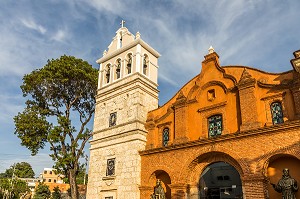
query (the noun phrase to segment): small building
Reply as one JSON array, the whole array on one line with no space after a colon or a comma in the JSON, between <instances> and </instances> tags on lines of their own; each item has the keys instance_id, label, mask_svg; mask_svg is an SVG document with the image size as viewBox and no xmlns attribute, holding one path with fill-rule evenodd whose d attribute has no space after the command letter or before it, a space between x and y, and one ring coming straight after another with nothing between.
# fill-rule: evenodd
<instances>
[{"instance_id":1,"label":"small building","mask_svg":"<svg viewBox=\"0 0 300 199\"><path fill-rule=\"evenodd\" d=\"M65 176L61 174L58 174L56 169L50 168L44 168L44 169L43 173L40 174L39 181L44 183L44 184L48 185L51 192L53 192L53 189L58 186L62 193L67 193L67 191L70 187L70 185L63 182L63 179ZM38 184L37 182L36 187Z\"/></svg>"}]
</instances>

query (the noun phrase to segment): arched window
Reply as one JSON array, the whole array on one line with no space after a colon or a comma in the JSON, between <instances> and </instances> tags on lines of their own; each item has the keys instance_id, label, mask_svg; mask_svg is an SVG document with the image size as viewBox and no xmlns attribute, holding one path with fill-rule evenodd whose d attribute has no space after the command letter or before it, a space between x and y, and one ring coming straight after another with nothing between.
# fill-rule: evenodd
<instances>
[{"instance_id":1,"label":"arched window","mask_svg":"<svg viewBox=\"0 0 300 199\"><path fill-rule=\"evenodd\" d=\"M162 138L163 142L163 146L168 146L169 138L169 128L165 128L163 129Z\"/></svg>"},{"instance_id":2,"label":"arched window","mask_svg":"<svg viewBox=\"0 0 300 199\"><path fill-rule=\"evenodd\" d=\"M110 81L110 64L106 66L106 70L105 79L106 81L104 82L109 83Z\"/></svg>"},{"instance_id":3,"label":"arched window","mask_svg":"<svg viewBox=\"0 0 300 199\"><path fill-rule=\"evenodd\" d=\"M273 102L270 107L271 111L272 119L273 124L280 124L284 122L283 117L283 115L282 106L280 102Z\"/></svg>"},{"instance_id":4,"label":"arched window","mask_svg":"<svg viewBox=\"0 0 300 199\"><path fill-rule=\"evenodd\" d=\"M128 54L127 58L128 62L127 60L127 65L126 70L127 68L127 74L130 74L131 73L132 65L132 54Z\"/></svg>"},{"instance_id":5,"label":"arched window","mask_svg":"<svg viewBox=\"0 0 300 199\"><path fill-rule=\"evenodd\" d=\"M120 78L121 64L121 59L118 59L116 63L116 79L119 79Z\"/></svg>"},{"instance_id":6,"label":"arched window","mask_svg":"<svg viewBox=\"0 0 300 199\"><path fill-rule=\"evenodd\" d=\"M148 70L148 66L149 60L148 56L146 54L144 55L143 64L143 74L146 75L147 75Z\"/></svg>"},{"instance_id":7,"label":"arched window","mask_svg":"<svg viewBox=\"0 0 300 199\"><path fill-rule=\"evenodd\" d=\"M214 137L222 134L222 115L214 115L208 118L208 131L209 137Z\"/></svg>"}]
</instances>

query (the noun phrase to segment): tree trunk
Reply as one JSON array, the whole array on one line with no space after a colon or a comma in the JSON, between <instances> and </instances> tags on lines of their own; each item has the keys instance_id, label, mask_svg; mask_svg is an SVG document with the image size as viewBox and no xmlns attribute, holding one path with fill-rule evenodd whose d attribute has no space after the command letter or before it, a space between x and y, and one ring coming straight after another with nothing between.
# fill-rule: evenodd
<instances>
[{"instance_id":1,"label":"tree trunk","mask_svg":"<svg viewBox=\"0 0 300 199\"><path fill-rule=\"evenodd\" d=\"M70 169L69 172L69 180L70 184L71 196L72 199L78 199L79 197L77 185L76 180L76 171L74 169Z\"/></svg>"}]
</instances>

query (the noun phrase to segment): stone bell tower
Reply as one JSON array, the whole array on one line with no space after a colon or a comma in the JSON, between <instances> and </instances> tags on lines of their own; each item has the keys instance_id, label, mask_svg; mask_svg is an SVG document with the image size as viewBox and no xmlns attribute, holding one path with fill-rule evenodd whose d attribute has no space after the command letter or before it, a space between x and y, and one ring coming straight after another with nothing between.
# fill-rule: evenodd
<instances>
[{"instance_id":1,"label":"stone bell tower","mask_svg":"<svg viewBox=\"0 0 300 199\"><path fill-rule=\"evenodd\" d=\"M152 110L158 107L158 93L157 84L158 58L160 54L142 40L139 31L134 37L124 25L124 21L122 21L122 27L117 30L116 34L107 51L105 50L102 57L96 61L100 65L98 85L98 90L96 98L96 107L94 121L93 138L91 142L89 169L89 178L87 194L87 199L126 199L124 198L136 199L140 198L139 188L140 184L141 160L138 151L144 150L146 142L146 131L144 127L148 111Z\"/></svg>"}]
</instances>

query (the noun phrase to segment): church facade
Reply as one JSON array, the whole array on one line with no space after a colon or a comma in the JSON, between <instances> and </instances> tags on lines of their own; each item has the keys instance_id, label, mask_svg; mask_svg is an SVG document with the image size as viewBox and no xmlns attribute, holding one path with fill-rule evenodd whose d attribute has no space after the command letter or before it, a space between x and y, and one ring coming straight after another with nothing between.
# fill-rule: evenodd
<instances>
[{"instance_id":1,"label":"church facade","mask_svg":"<svg viewBox=\"0 0 300 199\"><path fill-rule=\"evenodd\" d=\"M201 71L187 83L163 106L158 107L157 73L158 69L157 60L160 55L140 38L139 32L135 37L123 26L118 30L108 51L97 61L100 65L98 91L94 127L94 136L91 142L88 193L87 198L113 199L118 198L134 198L149 199L158 179L161 183L167 199L230 198L247 198L256 199L281 197L280 193L275 192L270 183L277 183L281 177L283 168L289 168L291 176L300 182L300 51L295 51L291 70L281 73L271 73L245 66L221 66L218 55L212 47L202 62Z\"/></svg>"}]
</instances>

